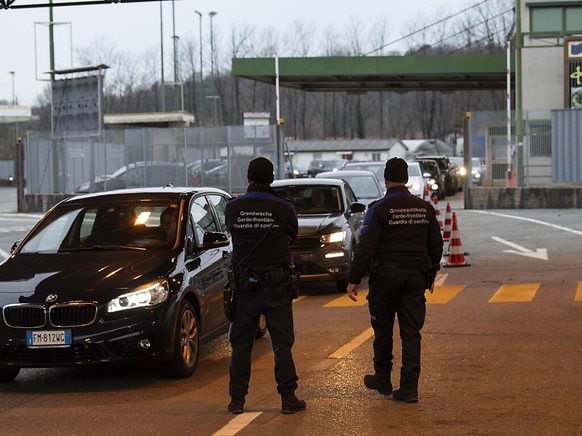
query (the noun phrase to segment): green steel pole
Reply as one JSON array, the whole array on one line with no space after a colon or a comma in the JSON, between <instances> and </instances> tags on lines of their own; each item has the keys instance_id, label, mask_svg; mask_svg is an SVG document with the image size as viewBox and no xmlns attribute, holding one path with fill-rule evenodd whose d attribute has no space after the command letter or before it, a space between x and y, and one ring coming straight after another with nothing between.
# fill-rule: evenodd
<instances>
[{"instance_id":1,"label":"green steel pole","mask_svg":"<svg viewBox=\"0 0 582 436\"><path fill-rule=\"evenodd\" d=\"M199 17L199 37L200 43L200 73L199 71L200 79L200 106L199 111L200 115L199 124L200 126L204 126L205 111L204 108L205 99L204 94L204 86L203 63L203 43L202 20L203 14L196 10L195 12Z\"/></svg>"},{"instance_id":2,"label":"green steel pole","mask_svg":"<svg viewBox=\"0 0 582 436\"><path fill-rule=\"evenodd\" d=\"M173 43L174 65L174 103L173 107L175 112L179 110L178 101L179 97L178 80L178 74L177 51L177 44L178 36L176 36L175 8L175 2L176 1L172 0L173 27Z\"/></svg>"},{"instance_id":3,"label":"green steel pole","mask_svg":"<svg viewBox=\"0 0 582 436\"><path fill-rule=\"evenodd\" d=\"M161 112L165 112L165 89L164 66L164 55L163 32L163 15L162 0L160 0L160 23L161 45L161 88L160 92L161 104Z\"/></svg>"}]
</instances>

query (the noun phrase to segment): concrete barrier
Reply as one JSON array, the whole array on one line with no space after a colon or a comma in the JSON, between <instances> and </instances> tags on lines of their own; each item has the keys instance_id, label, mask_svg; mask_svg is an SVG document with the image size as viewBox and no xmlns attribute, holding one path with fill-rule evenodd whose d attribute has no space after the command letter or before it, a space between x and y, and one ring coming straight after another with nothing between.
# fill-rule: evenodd
<instances>
[{"instance_id":1,"label":"concrete barrier","mask_svg":"<svg viewBox=\"0 0 582 436\"><path fill-rule=\"evenodd\" d=\"M493 187L473 187L465 190L464 207L466 209L480 210L493 209L541 209L545 208L560 209L582 208L582 187L519 187L515 188Z\"/></svg>"}]
</instances>

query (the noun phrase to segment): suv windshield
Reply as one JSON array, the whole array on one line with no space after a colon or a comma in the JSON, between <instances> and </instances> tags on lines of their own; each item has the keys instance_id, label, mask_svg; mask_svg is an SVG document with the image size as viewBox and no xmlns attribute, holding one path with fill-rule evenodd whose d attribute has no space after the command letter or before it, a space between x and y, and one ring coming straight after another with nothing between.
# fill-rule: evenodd
<instances>
[{"instance_id":1,"label":"suv windshield","mask_svg":"<svg viewBox=\"0 0 582 436\"><path fill-rule=\"evenodd\" d=\"M336 186L316 185L303 185L297 186L272 187L279 196L292 200L295 206L297 214L331 214L343 212L342 201L340 189Z\"/></svg>"}]
</instances>

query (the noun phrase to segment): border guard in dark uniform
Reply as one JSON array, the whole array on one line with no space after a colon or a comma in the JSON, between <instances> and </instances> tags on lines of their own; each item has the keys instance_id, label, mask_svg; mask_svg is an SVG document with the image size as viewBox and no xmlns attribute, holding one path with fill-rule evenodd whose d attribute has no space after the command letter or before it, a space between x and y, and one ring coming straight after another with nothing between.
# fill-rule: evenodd
<instances>
[{"instance_id":1,"label":"border guard in dark uniform","mask_svg":"<svg viewBox=\"0 0 582 436\"><path fill-rule=\"evenodd\" d=\"M365 386L391 396L394 401L418 402L418 383L421 367L421 330L424 324L426 309L425 289L432 292L443 251L443 240L433 206L411 194L405 186L408 180L408 165L404 159L394 158L387 161L384 174L387 191L384 198L371 204L365 218L349 274L347 291L350 298L355 301L362 277L369 271L369 292L367 297L374 335L373 347L374 353L373 361L375 373L364 377ZM402 360L399 389L393 391L391 381L394 320L397 314L402 344Z\"/></svg>"},{"instance_id":2,"label":"border guard in dark uniform","mask_svg":"<svg viewBox=\"0 0 582 436\"><path fill-rule=\"evenodd\" d=\"M277 196L270 186L274 171L273 165L267 158L259 157L249 163L247 176L249 184L247 193L228 202L226 208L226 223L232 235L233 243L233 266L235 287L234 296L234 315L229 334L232 351L230 363L230 375L229 392L231 400L227 410L235 414L242 413L251 375L251 353L261 314L265 317L274 352L276 387L282 399L282 413L291 414L306 408L306 402L295 396L298 378L292 354L292 347L294 343L294 331L292 307L294 276L290 267L291 262L289 244L297 237L298 223L295 209L291 202Z\"/></svg>"}]
</instances>

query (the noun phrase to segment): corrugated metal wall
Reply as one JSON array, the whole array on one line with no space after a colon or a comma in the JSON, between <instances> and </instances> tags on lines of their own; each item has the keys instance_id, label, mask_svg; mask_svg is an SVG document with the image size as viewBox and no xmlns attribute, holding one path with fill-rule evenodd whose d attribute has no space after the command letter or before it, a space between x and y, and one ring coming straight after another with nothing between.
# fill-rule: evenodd
<instances>
[{"instance_id":1,"label":"corrugated metal wall","mask_svg":"<svg viewBox=\"0 0 582 436\"><path fill-rule=\"evenodd\" d=\"M552 181L556 183L575 183L582 182L582 110L556 110L551 113L552 124Z\"/></svg>"}]
</instances>

